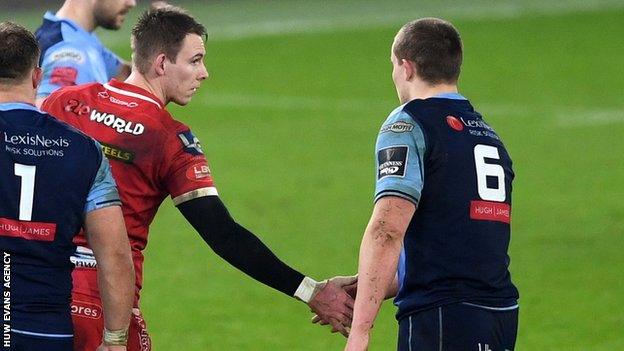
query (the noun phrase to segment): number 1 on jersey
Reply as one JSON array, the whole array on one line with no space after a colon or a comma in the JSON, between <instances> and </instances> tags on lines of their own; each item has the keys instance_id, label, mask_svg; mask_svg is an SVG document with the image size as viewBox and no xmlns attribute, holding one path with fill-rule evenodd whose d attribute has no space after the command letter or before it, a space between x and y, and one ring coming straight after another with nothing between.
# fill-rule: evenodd
<instances>
[{"instance_id":1,"label":"number 1 on jersey","mask_svg":"<svg viewBox=\"0 0 624 351\"><path fill-rule=\"evenodd\" d=\"M21 178L21 187L19 205L19 220L27 221L31 221L32 217L32 213L34 193L36 166L26 165L16 163L14 169L15 175Z\"/></svg>"},{"instance_id":2,"label":"number 1 on jersey","mask_svg":"<svg viewBox=\"0 0 624 351\"><path fill-rule=\"evenodd\" d=\"M485 158L500 160L498 148L489 145L477 144L474 149L474 153L477 177L477 183L479 196L484 200L500 202L504 202L506 198L505 180L505 175L503 167L497 164L490 164L485 162ZM496 178L497 182L496 188L489 188L487 185L487 177L492 177Z\"/></svg>"}]
</instances>

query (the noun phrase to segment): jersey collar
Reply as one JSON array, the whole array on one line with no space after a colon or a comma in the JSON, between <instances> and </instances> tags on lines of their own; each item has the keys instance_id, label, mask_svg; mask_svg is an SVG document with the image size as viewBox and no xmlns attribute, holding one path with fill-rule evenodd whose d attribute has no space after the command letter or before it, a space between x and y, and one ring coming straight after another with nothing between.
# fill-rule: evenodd
<instances>
[{"instance_id":1,"label":"jersey collar","mask_svg":"<svg viewBox=\"0 0 624 351\"><path fill-rule=\"evenodd\" d=\"M26 110L30 110L40 112L36 107L30 104L25 103L21 102L9 102L5 103L0 103L0 111L5 111L21 109Z\"/></svg>"},{"instance_id":2,"label":"jersey collar","mask_svg":"<svg viewBox=\"0 0 624 351\"><path fill-rule=\"evenodd\" d=\"M467 100L465 97L458 93L452 92L454 93L441 93L434 96L432 97L435 98L442 98L456 100Z\"/></svg>"},{"instance_id":3,"label":"jersey collar","mask_svg":"<svg viewBox=\"0 0 624 351\"><path fill-rule=\"evenodd\" d=\"M161 109L163 109L164 105L160 99L151 93L146 90L131 84L126 83L115 79L113 79L103 86L106 88L116 93L140 99L145 101L150 102L156 105Z\"/></svg>"},{"instance_id":4,"label":"jersey collar","mask_svg":"<svg viewBox=\"0 0 624 351\"><path fill-rule=\"evenodd\" d=\"M66 23L76 30L79 31L89 34L91 34L75 22L69 19L65 18L60 18L55 15L57 14L50 12L52 11L47 11L44 15L44 19L54 22L64 22Z\"/></svg>"}]
</instances>

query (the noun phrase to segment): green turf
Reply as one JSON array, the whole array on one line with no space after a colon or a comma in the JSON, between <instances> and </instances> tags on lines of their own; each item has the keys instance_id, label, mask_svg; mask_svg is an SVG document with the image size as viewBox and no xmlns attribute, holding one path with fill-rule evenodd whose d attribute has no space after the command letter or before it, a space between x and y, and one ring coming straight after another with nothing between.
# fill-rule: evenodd
<instances>
[{"instance_id":1,"label":"green turf","mask_svg":"<svg viewBox=\"0 0 624 351\"><path fill-rule=\"evenodd\" d=\"M624 197L622 157L624 129L623 66L624 9L614 1L553 3L534 1L492 3L493 13L485 0L476 2L485 13L453 11L450 2L426 2L416 15L446 15L461 31L466 51L460 90L474 102L503 138L514 161L515 172L511 271L521 293L521 317L518 350L624 350L624 285L620 281L623 273ZM337 1L329 5L317 1L256 3L247 0L191 6L213 32L206 61L211 77L186 108L171 107L176 116L188 124L202 141L221 195L236 219L260 236L285 261L316 278L355 272L360 238L370 214L374 181L373 150L377 128L397 103L390 77L389 46L396 30L410 14L404 10L409 2L371 2ZM340 350L345 340L308 323L307 307L252 281L223 262L210 251L168 200L154 222L148 247L142 305L156 350ZM373 332L371 350L391 350L397 341L393 306L387 302ZM116 37L128 34L128 27L121 33L101 33L116 50L129 58L128 47ZM293 22L285 34L271 34L271 25ZM327 19L338 20L344 15L344 25L327 25ZM267 35L244 32L256 26ZM348 24L359 15L363 19L361 25Z\"/></svg>"}]
</instances>

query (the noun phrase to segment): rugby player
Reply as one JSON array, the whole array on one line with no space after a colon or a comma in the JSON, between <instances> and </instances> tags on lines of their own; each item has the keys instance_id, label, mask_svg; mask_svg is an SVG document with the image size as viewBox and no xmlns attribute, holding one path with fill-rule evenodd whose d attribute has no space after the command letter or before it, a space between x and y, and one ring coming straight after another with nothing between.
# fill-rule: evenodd
<instances>
[{"instance_id":1,"label":"rugby player","mask_svg":"<svg viewBox=\"0 0 624 351\"><path fill-rule=\"evenodd\" d=\"M84 225L87 230L87 239L99 264L97 283L100 287L102 305L88 307L88 313L103 319L104 336L100 351L125 350L128 328L133 300L134 275L129 243L125 229L117 190L108 163L96 141L35 108L36 90L42 74L37 65L40 52L34 35L21 26L5 21L0 26L0 42L4 44L0 54L0 122L1 138L0 161L0 248L3 259L3 299L4 305L2 350L39 351L69 351L73 349L73 330L70 309L72 264L69 260L75 249L72 239Z\"/></svg>"},{"instance_id":2,"label":"rugby player","mask_svg":"<svg viewBox=\"0 0 624 351\"><path fill-rule=\"evenodd\" d=\"M361 243L359 262L359 280L352 327L346 347L350 351L367 349L370 331L384 297L397 295L394 301L398 308L399 333L398 350L486 350L501 351L514 349L518 322L518 292L510 278L508 248L510 237L511 191L514 176L511 159L499 137L465 97L459 94L457 85L462 59L462 45L458 31L448 22L433 18L425 18L405 24L395 37L391 50L392 76L401 105L392 112L381 127L376 143L377 175L374 210Z\"/></svg>"},{"instance_id":3,"label":"rugby player","mask_svg":"<svg viewBox=\"0 0 624 351\"><path fill-rule=\"evenodd\" d=\"M125 82L113 80L105 84L99 83L61 89L50 95L43 104L43 109L90 135L102 143L105 154L110 158L113 175L117 181L135 265L137 299L130 328L129 350L150 350L150 340L139 309L138 300L142 282L143 250L147 243L149 226L163 200L169 195L179 210L212 249L228 262L253 278L277 290L306 302L324 320L332 324L334 330L346 334L350 320L353 300L339 287L353 281L341 279L341 284L314 281L283 263L253 234L235 221L219 198L210 170L199 141L186 125L174 119L164 107L171 102L181 105L187 105L208 74L203 62L205 51L203 39L206 35L205 28L183 10L171 6L144 13L132 30L133 65L132 72ZM73 298L75 305L100 305L100 300L95 278L98 263L89 256L90 251L81 237L75 261ZM91 349L101 337L101 320L75 313L76 350Z\"/></svg>"},{"instance_id":4,"label":"rugby player","mask_svg":"<svg viewBox=\"0 0 624 351\"><path fill-rule=\"evenodd\" d=\"M120 29L127 13L136 5L136 0L65 0L62 6L56 13L48 12L44 15L42 25L37 29L36 34L42 52L39 64L43 71L43 79L37 94L38 107L44 99L55 90L61 87L95 82L106 83L112 78L125 79L130 73L131 66L108 49L100 42L94 31L98 27L113 30Z\"/></svg>"}]
</instances>

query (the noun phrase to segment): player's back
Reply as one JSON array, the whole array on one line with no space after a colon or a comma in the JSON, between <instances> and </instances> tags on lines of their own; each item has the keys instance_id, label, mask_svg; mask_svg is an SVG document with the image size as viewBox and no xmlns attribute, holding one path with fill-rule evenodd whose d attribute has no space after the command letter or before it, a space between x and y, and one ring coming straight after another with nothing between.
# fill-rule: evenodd
<instances>
[{"instance_id":1,"label":"player's back","mask_svg":"<svg viewBox=\"0 0 624 351\"><path fill-rule=\"evenodd\" d=\"M103 157L96 143L85 135L26 104L20 103L0 104L0 127L1 133L0 166L0 246L4 254L5 280L5 299L9 293L11 309L10 324L15 333L21 331L60 335L71 335L72 329L69 310L72 265L68 259L75 249L72 240L82 226L86 200L99 168ZM9 280L7 283L7 269L9 269Z\"/></svg>"},{"instance_id":2,"label":"player's back","mask_svg":"<svg viewBox=\"0 0 624 351\"><path fill-rule=\"evenodd\" d=\"M424 184L416 212L409 226L404 242L404 250L399 269L402 285L396 302L399 307L399 316L419 310L456 302L467 302L497 308L507 308L515 305L519 294L511 281L508 269L509 259L507 252L510 236L511 200L512 181L514 177L511 160L500 138L464 98L430 98L423 100L413 100L402 108L417 125L423 136L425 147L422 163Z\"/></svg>"}]
</instances>

